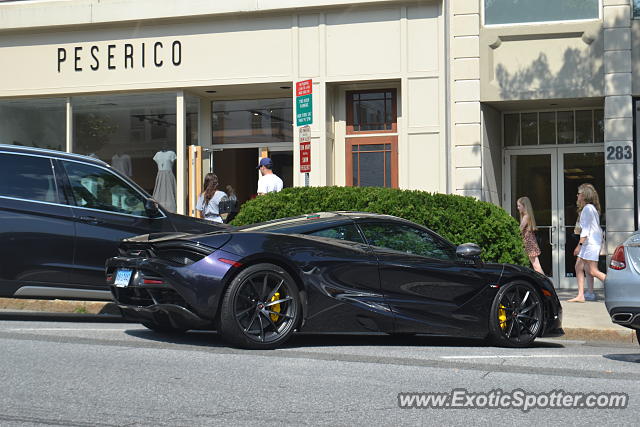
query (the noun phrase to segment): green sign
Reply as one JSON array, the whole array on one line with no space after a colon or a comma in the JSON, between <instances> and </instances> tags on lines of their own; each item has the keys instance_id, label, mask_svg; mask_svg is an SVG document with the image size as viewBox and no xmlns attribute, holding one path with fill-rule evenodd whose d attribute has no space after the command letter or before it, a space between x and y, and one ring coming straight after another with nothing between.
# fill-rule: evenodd
<instances>
[{"instance_id":1,"label":"green sign","mask_svg":"<svg viewBox=\"0 0 640 427\"><path fill-rule=\"evenodd\" d=\"M313 120L312 113L312 94L307 94L309 95L297 96L296 111L296 120L297 126L301 126L308 125L312 124Z\"/></svg>"}]
</instances>

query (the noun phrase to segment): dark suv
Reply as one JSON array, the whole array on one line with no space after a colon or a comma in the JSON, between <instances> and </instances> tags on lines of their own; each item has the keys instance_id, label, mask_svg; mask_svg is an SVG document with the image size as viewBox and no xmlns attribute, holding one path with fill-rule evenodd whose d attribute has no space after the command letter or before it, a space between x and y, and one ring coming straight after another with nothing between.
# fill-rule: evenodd
<instances>
[{"instance_id":1,"label":"dark suv","mask_svg":"<svg viewBox=\"0 0 640 427\"><path fill-rule=\"evenodd\" d=\"M140 187L102 161L89 157L55 151L0 144L0 297L85 299L110 300L111 295L104 279L105 259L116 255L120 240L134 235L168 232L202 233L214 231L224 227L207 221L170 213L160 206Z\"/></svg>"}]
</instances>

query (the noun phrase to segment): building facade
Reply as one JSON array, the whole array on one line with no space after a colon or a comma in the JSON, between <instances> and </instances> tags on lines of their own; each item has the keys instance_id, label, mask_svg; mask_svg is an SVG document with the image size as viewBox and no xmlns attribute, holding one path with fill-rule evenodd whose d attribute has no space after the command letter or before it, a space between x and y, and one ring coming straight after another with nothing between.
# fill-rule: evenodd
<instances>
[{"instance_id":1,"label":"building facade","mask_svg":"<svg viewBox=\"0 0 640 427\"><path fill-rule=\"evenodd\" d=\"M202 171L216 171L223 185L233 185L241 202L256 193L258 159L269 155L286 186L325 185L383 186L467 195L502 206L515 217L515 199L526 195L532 200L543 244L541 262L559 287L575 287L573 260L576 189L583 182L592 182L600 194L607 239L600 269L617 244L638 227L637 162L635 151L635 96L640 93L640 20L640 9L628 0L460 0L442 1L238 0L233 2L132 0L2 1L0 10L0 143L38 146L92 155L107 161L152 193L161 194L155 181L160 162L172 161L176 182L175 210L188 215L198 186L188 185L193 163L202 162ZM297 119L296 83L312 81L311 168L308 178L300 170L300 127ZM202 157L194 158L189 146L201 146Z\"/></svg>"}]
</instances>

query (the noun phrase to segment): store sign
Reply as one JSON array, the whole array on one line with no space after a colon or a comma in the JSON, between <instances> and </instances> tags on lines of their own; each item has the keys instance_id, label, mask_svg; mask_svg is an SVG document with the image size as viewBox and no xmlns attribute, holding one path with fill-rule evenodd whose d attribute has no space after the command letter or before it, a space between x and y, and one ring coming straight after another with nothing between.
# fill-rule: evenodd
<instances>
[{"instance_id":1,"label":"store sign","mask_svg":"<svg viewBox=\"0 0 640 427\"><path fill-rule=\"evenodd\" d=\"M310 126L307 125L299 128L300 156L300 173L309 173L311 170L311 131Z\"/></svg>"},{"instance_id":2,"label":"store sign","mask_svg":"<svg viewBox=\"0 0 640 427\"><path fill-rule=\"evenodd\" d=\"M121 68L127 69L142 68L153 66L159 68L169 64L178 67L182 62L182 45L179 40L175 40L171 44L158 41L151 43L142 42L137 44L127 43L100 45L82 45L71 47L57 47L57 69L58 73L68 70L79 72L87 70L97 71L101 69L116 70L119 63Z\"/></svg>"},{"instance_id":3,"label":"store sign","mask_svg":"<svg viewBox=\"0 0 640 427\"><path fill-rule=\"evenodd\" d=\"M296 125L299 126L309 125L313 123L312 110L312 79L301 81L296 83Z\"/></svg>"}]
</instances>

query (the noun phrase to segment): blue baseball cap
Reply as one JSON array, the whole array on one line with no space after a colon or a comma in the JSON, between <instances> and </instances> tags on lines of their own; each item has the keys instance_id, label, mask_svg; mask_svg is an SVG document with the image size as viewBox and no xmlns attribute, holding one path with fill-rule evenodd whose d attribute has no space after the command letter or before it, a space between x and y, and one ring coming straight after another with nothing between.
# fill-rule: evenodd
<instances>
[{"instance_id":1,"label":"blue baseball cap","mask_svg":"<svg viewBox=\"0 0 640 427\"><path fill-rule=\"evenodd\" d=\"M260 160L259 164L256 169L258 169L263 166L270 168L272 167L272 162L270 158L266 157Z\"/></svg>"}]
</instances>

